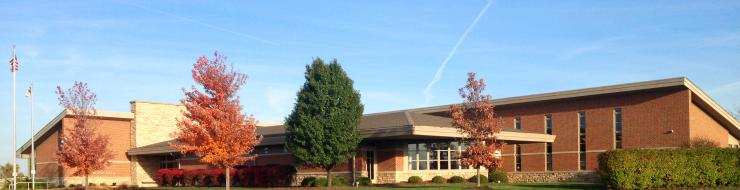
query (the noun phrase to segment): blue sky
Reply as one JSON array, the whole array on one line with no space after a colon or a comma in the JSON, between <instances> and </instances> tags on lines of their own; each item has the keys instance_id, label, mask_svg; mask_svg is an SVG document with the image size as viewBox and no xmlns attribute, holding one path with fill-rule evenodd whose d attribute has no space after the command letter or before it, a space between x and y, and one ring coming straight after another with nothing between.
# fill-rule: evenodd
<instances>
[{"instance_id":1,"label":"blue sky","mask_svg":"<svg viewBox=\"0 0 740 190\"><path fill-rule=\"evenodd\" d=\"M240 93L245 112L263 121L281 121L292 109L295 93L303 82L303 71L313 58L338 59L355 83L355 88L361 92L366 113L460 102L456 89L463 85L466 72L475 71L489 82L488 92L496 98L682 76L687 76L723 106L733 108L740 104L740 1L557 1L493 1L485 13L480 13L488 3L484 0L447 1L426 0L422 1L101 1L84 2L64 1L6 1L0 9L0 55L4 61L10 58L12 44L16 44L21 66L18 76L18 109L19 145L30 137L29 101L23 97L23 91L30 82L35 84L37 129L61 112L53 90L57 84L67 88L75 81L86 81L98 96L98 110L129 111L129 100L141 100L175 103L183 97L181 89L193 84L189 71L199 55L211 55L216 50L226 54L237 69L250 77ZM11 152L10 71L0 78L0 108L0 145L0 162L9 161ZM468 28L469 32L443 69L439 68ZM476 25L470 26L479 14L481 15ZM438 81L430 85L439 70Z\"/></svg>"}]
</instances>

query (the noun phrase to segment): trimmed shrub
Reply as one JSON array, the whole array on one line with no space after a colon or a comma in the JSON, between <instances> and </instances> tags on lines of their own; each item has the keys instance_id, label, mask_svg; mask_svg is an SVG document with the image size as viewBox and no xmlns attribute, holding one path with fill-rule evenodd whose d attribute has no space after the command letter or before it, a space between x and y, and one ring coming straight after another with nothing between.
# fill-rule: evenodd
<instances>
[{"instance_id":1,"label":"trimmed shrub","mask_svg":"<svg viewBox=\"0 0 740 190\"><path fill-rule=\"evenodd\" d=\"M423 182L422 178L418 176L412 176L408 178L408 183L411 183L418 184Z\"/></svg>"},{"instance_id":2,"label":"trimmed shrub","mask_svg":"<svg viewBox=\"0 0 740 190\"><path fill-rule=\"evenodd\" d=\"M340 177L336 177L332 178L332 185L335 186L346 186L347 184L345 179Z\"/></svg>"},{"instance_id":3,"label":"trimmed shrub","mask_svg":"<svg viewBox=\"0 0 740 190\"><path fill-rule=\"evenodd\" d=\"M501 170L496 170L489 172L488 177L488 178L490 182L499 183L508 183L508 177L505 171Z\"/></svg>"},{"instance_id":4,"label":"trimmed shrub","mask_svg":"<svg viewBox=\"0 0 740 190\"><path fill-rule=\"evenodd\" d=\"M465 182L465 179L463 177L459 176L453 176L447 180L449 181L447 182L452 183L461 183Z\"/></svg>"},{"instance_id":5,"label":"trimmed shrub","mask_svg":"<svg viewBox=\"0 0 740 190\"><path fill-rule=\"evenodd\" d=\"M674 149L652 150L643 149L611 150L599 155L599 170L603 180L610 188L621 189L671 188L682 187L736 186L740 186L740 149L702 148L688 148L684 149Z\"/></svg>"},{"instance_id":6,"label":"trimmed shrub","mask_svg":"<svg viewBox=\"0 0 740 190\"><path fill-rule=\"evenodd\" d=\"M360 186L368 186L372 185L372 182L370 178L366 177L360 177L362 178L358 178L358 182Z\"/></svg>"},{"instance_id":7,"label":"trimmed shrub","mask_svg":"<svg viewBox=\"0 0 740 190\"><path fill-rule=\"evenodd\" d=\"M317 178L313 177L305 177L301 182L301 186L304 187L316 187L317 185Z\"/></svg>"},{"instance_id":8,"label":"trimmed shrub","mask_svg":"<svg viewBox=\"0 0 740 190\"><path fill-rule=\"evenodd\" d=\"M328 185L328 179L323 177L319 178L316 181L316 186L319 187L324 187Z\"/></svg>"},{"instance_id":9,"label":"trimmed shrub","mask_svg":"<svg viewBox=\"0 0 740 190\"><path fill-rule=\"evenodd\" d=\"M469 182L476 183L478 179L479 176L480 178L480 182L482 183L486 183L488 182L488 178L486 176L482 175L476 175L478 176L473 176L468 179Z\"/></svg>"},{"instance_id":10,"label":"trimmed shrub","mask_svg":"<svg viewBox=\"0 0 740 190\"><path fill-rule=\"evenodd\" d=\"M447 179L443 178L445 177L439 176L434 176L431 181L434 183L440 183L438 184L445 183L446 183Z\"/></svg>"}]
</instances>

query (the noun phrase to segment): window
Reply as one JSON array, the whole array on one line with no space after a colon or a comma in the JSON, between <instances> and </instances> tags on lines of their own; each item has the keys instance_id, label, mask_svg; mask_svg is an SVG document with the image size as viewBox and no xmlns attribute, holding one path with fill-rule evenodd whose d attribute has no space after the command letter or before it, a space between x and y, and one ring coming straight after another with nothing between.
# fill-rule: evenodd
<instances>
[{"instance_id":1,"label":"window","mask_svg":"<svg viewBox=\"0 0 740 190\"><path fill-rule=\"evenodd\" d=\"M160 169L174 169L179 168L179 158L173 155L167 155L165 156L161 156L160 159Z\"/></svg>"},{"instance_id":2,"label":"window","mask_svg":"<svg viewBox=\"0 0 740 190\"><path fill-rule=\"evenodd\" d=\"M519 144L515 144L515 152L516 156L515 160L516 164L515 167L516 171L521 171L521 149Z\"/></svg>"},{"instance_id":3,"label":"window","mask_svg":"<svg viewBox=\"0 0 740 190\"><path fill-rule=\"evenodd\" d=\"M407 153L409 161L408 164L408 169L411 170L417 170L418 161L418 157L417 144L408 144Z\"/></svg>"},{"instance_id":4,"label":"window","mask_svg":"<svg viewBox=\"0 0 740 190\"><path fill-rule=\"evenodd\" d=\"M457 142L439 142L437 143L413 143L407 145L408 165L408 170L439 170L462 169L467 169L467 167L462 167L460 161L462 146Z\"/></svg>"},{"instance_id":5,"label":"window","mask_svg":"<svg viewBox=\"0 0 740 190\"><path fill-rule=\"evenodd\" d=\"M586 113L584 112L580 112L578 113L579 119L579 123L578 121L579 129L579 166L580 170L586 170Z\"/></svg>"},{"instance_id":6,"label":"window","mask_svg":"<svg viewBox=\"0 0 740 190\"><path fill-rule=\"evenodd\" d=\"M550 114L546 114L548 115L545 115L546 132L546 134L552 134L552 115Z\"/></svg>"},{"instance_id":7,"label":"window","mask_svg":"<svg viewBox=\"0 0 740 190\"><path fill-rule=\"evenodd\" d=\"M515 128L517 129L521 129L521 118L517 117L516 119L515 117Z\"/></svg>"},{"instance_id":8,"label":"window","mask_svg":"<svg viewBox=\"0 0 740 190\"><path fill-rule=\"evenodd\" d=\"M257 148L255 148L256 151L254 152L258 152L258 154L266 155L269 154L273 154L286 153L287 151L287 149L282 145L269 145L267 146L261 146ZM261 152L260 150L261 148Z\"/></svg>"},{"instance_id":9,"label":"window","mask_svg":"<svg viewBox=\"0 0 740 190\"><path fill-rule=\"evenodd\" d=\"M552 171L552 143L546 143L546 170L548 171Z\"/></svg>"},{"instance_id":10,"label":"window","mask_svg":"<svg viewBox=\"0 0 740 190\"><path fill-rule=\"evenodd\" d=\"M620 149L623 148L622 141L622 112L621 108L616 108L614 112L615 126L615 147L616 149Z\"/></svg>"}]
</instances>

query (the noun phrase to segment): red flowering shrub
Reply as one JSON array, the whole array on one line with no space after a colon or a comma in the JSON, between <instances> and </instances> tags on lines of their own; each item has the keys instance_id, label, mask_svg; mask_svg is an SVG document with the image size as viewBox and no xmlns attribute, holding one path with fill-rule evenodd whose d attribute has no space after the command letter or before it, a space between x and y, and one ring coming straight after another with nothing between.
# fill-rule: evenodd
<instances>
[{"instance_id":1,"label":"red flowering shrub","mask_svg":"<svg viewBox=\"0 0 740 190\"><path fill-rule=\"evenodd\" d=\"M161 169L159 170L158 170L155 176L155 182L160 186L166 186L166 179L165 174L166 176L169 172L169 169Z\"/></svg>"},{"instance_id":2,"label":"red flowering shrub","mask_svg":"<svg viewBox=\"0 0 740 190\"><path fill-rule=\"evenodd\" d=\"M247 167L239 169L238 169L236 173L237 175L236 179L237 179L240 186L249 187L254 187L253 180L254 182L254 167Z\"/></svg>"},{"instance_id":3,"label":"red flowering shrub","mask_svg":"<svg viewBox=\"0 0 740 190\"><path fill-rule=\"evenodd\" d=\"M155 176L155 182L160 186L176 186L180 185L183 178L184 171L183 170L175 169L160 169Z\"/></svg>"},{"instance_id":4,"label":"red flowering shrub","mask_svg":"<svg viewBox=\"0 0 740 190\"><path fill-rule=\"evenodd\" d=\"M198 179L198 172L195 170L185 170L184 169L183 174L182 186L196 186L196 182Z\"/></svg>"},{"instance_id":5,"label":"red flowering shrub","mask_svg":"<svg viewBox=\"0 0 740 190\"><path fill-rule=\"evenodd\" d=\"M290 186L296 171L294 167L289 165L268 165L266 166L253 166L236 169L231 170L232 184L246 187L271 187ZM167 169L159 169L155 177L155 180L159 186L209 186L213 187L225 185L225 169L195 170Z\"/></svg>"},{"instance_id":6,"label":"red flowering shrub","mask_svg":"<svg viewBox=\"0 0 740 190\"><path fill-rule=\"evenodd\" d=\"M208 183L206 183L208 179L207 180L207 175L208 171L206 170L196 170L195 174L197 178L196 183L197 183L196 186L203 187L203 186L207 186Z\"/></svg>"}]
</instances>

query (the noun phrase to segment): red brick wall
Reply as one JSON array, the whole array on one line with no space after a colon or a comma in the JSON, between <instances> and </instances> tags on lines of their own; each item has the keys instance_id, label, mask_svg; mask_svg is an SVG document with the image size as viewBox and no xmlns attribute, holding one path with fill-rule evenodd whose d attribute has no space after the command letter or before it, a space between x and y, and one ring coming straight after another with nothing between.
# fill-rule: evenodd
<instances>
[{"instance_id":1,"label":"red brick wall","mask_svg":"<svg viewBox=\"0 0 740 190\"><path fill-rule=\"evenodd\" d=\"M42 178L46 178L59 177L60 168L55 158L55 155L58 150L59 137L58 136L58 126L55 126L51 131L49 136L42 139L37 140L38 144L35 148L37 166L36 164L37 177Z\"/></svg>"},{"instance_id":2,"label":"red brick wall","mask_svg":"<svg viewBox=\"0 0 740 190\"><path fill-rule=\"evenodd\" d=\"M614 108L618 107L622 108L623 116L623 144L625 148L678 147L689 139L688 125L690 90L681 88L674 88L661 90L609 95L544 102L500 106L496 107L496 112L503 120L504 128L514 128L514 118L519 117L522 122L522 130L539 133L545 133L544 115L552 114L553 134L557 136L553 146L553 171L574 171L579 170L578 155L579 148L578 129L578 112L586 111L586 147L587 151L586 162L588 171L598 169L597 157L601 152L614 148ZM542 143L521 145L522 157L522 171L544 171L546 166L546 146ZM514 171L513 146L507 145L504 150L504 169L508 171ZM670 130L675 130L670 134L666 134Z\"/></svg>"},{"instance_id":3,"label":"red brick wall","mask_svg":"<svg viewBox=\"0 0 740 190\"><path fill-rule=\"evenodd\" d=\"M690 139L701 138L710 139L714 141L722 147L727 147L729 140L729 133L727 129L726 129L694 103L692 102L690 106Z\"/></svg>"},{"instance_id":4,"label":"red brick wall","mask_svg":"<svg viewBox=\"0 0 740 190\"><path fill-rule=\"evenodd\" d=\"M126 177L131 175L130 170L130 164L126 152L130 147L130 134L131 136L130 120L99 119L101 120L94 120L97 125L97 132L105 136L109 137L109 149L113 152L114 156L109 166L102 170L95 172L91 177L101 176L110 177ZM73 118L64 118L62 121L63 130L66 135L69 132L76 122ZM64 176L71 176L74 171L73 169L64 169Z\"/></svg>"}]
</instances>

